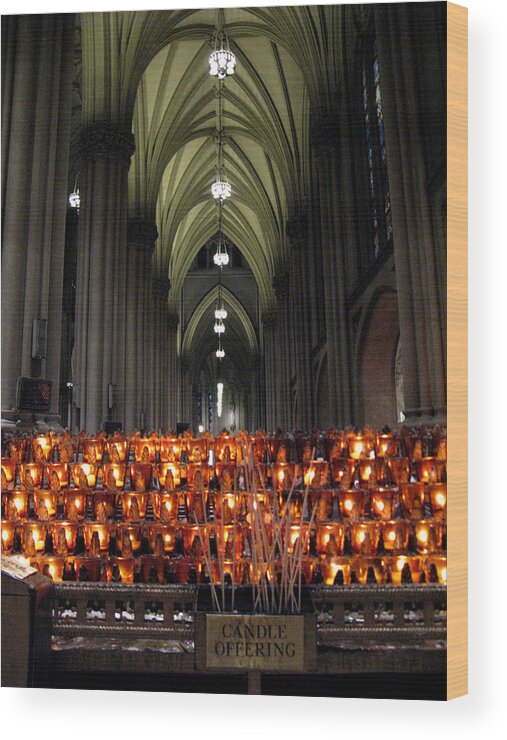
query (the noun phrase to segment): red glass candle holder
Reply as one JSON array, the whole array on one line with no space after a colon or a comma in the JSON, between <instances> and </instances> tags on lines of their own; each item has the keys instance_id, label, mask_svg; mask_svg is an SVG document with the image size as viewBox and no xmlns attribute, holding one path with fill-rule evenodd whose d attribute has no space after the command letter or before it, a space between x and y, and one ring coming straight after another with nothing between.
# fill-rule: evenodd
<instances>
[{"instance_id":1,"label":"red glass candle holder","mask_svg":"<svg viewBox=\"0 0 507 740\"><path fill-rule=\"evenodd\" d=\"M19 465L20 471L20 486L29 491L31 491L42 486L43 470L43 465L39 463L24 463Z\"/></svg>"},{"instance_id":2,"label":"red glass candle holder","mask_svg":"<svg viewBox=\"0 0 507 740\"><path fill-rule=\"evenodd\" d=\"M124 555L124 539L125 533L128 533L133 554L138 552L141 546L142 538L142 530L140 524L130 523L120 523L117 528L117 546L119 551Z\"/></svg>"},{"instance_id":3,"label":"red glass candle holder","mask_svg":"<svg viewBox=\"0 0 507 740\"><path fill-rule=\"evenodd\" d=\"M227 525L231 524L234 520L236 508L236 494L232 492L225 493L216 494L214 501L215 507L215 519Z\"/></svg>"},{"instance_id":4,"label":"red glass candle holder","mask_svg":"<svg viewBox=\"0 0 507 740\"><path fill-rule=\"evenodd\" d=\"M126 474L126 463L103 463L101 470L102 484L104 488L110 491L118 492L123 490L125 486Z\"/></svg>"},{"instance_id":5,"label":"red glass candle holder","mask_svg":"<svg viewBox=\"0 0 507 740\"><path fill-rule=\"evenodd\" d=\"M104 554L108 551L110 539L110 528L109 524L101 522L91 522L85 521L83 526L85 545L85 550L87 555L91 554L95 556L99 553L91 552L93 545L92 546L94 533L98 533L98 539L100 551L100 554Z\"/></svg>"},{"instance_id":6,"label":"red glass candle holder","mask_svg":"<svg viewBox=\"0 0 507 740\"><path fill-rule=\"evenodd\" d=\"M433 568L436 570L437 579L438 583L446 585L447 581L447 559L445 555L429 555L426 562L426 580L430 582Z\"/></svg>"},{"instance_id":7,"label":"red glass candle holder","mask_svg":"<svg viewBox=\"0 0 507 740\"><path fill-rule=\"evenodd\" d=\"M374 447L374 439L368 436L360 434L355 435L351 435L348 437L349 453L349 457L355 460L370 458Z\"/></svg>"},{"instance_id":8,"label":"red glass candle holder","mask_svg":"<svg viewBox=\"0 0 507 740\"><path fill-rule=\"evenodd\" d=\"M216 475L221 493L232 492L236 487L236 467L234 463L216 463L215 467Z\"/></svg>"},{"instance_id":9,"label":"red glass candle holder","mask_svg":"<svg viewBox=\"0 0 507 740\"><path fill-rule=\"evenodd\" d=\"M202 491L208 489L212 470L210 466L206 464L195 464L191 463L186 465L187 485L187 489L192 490Z\"/></svg>"},{"instance_id":10,"label":"red glass candle holder","mask_svg":"<svg viewBox=\"0 0 507 740\"><path fill-rule=\"evenodd\" d=\"M143 463L137 462L131 464L129 468L131 487L137 492L142 492L149 491L152 485L153 471L153 467L151 463Z\"/></svg>"},{"instance_id":11,"label":"red glass candle holder","mask_svg":"<svg viewBox=\"0 0 507 740\"><path fill-rule=\"evenodd\" d=\"M227 464L236 462L237 454L237 445L235 437L225 436L221 436L214 439L215 462L221 462Z\"/></svg>"},{"instance_id":12,"label":"red glass candle holder","mask_svg":"<svg viewBox=\"0 0 507 740\"><path fill-rule=\"evenodd\" d=\"M437 459L436 457L425 457L417 463L418 473L418 477L421 482L428 483L435 483L440 482L444 479L445 473L445 461Z\"/></svg>"},{"instance_id":13,"label":"red glass candle holder","mask_svg":"<svg viewBox=\"0 0 507 740\"><path fill-rule=\"evenodd\" d=\"M151 554L161 554L155 552L158 546L157 542L162 542L165 553L170 553L174 551L175 543L175 528L173 525L157 523L149 526L147 530L150 550Z\"/></svg>"},{"instance_id":14,"label":"red glass candle holder","mask_svg":"<svg viewBox=\"0 0 507 740\"><path fill-rule=\"evenodd\" d=\"M410 572L411 579L413 583L420 583L424 570L424 559L420 556L410 556L401 554L387 556L385 559L391 581L395 585L401 585L403 582L403 573L407 566Z\"/></svg>"},{"instance_id":15,"label":"red glass candle holder","mask_svg":"<svg viewBox=\"0 0 507 740\"><path fill-rule=\"evenodd\" d=\"M182 444L182 439L174 437L162 437L159 442L160 454L160 462L181 462Z\"/></svg>"},{"instance_id":16,"label":"red glass candle holder","mask_svg":"<svg viewBox=\"0 0 507 740\"><path fill-rule=\"evenodd\" d=\"M345 586L351 584L351 559L348 557L334 557L332 558L327 558L321 562L321 570L324 584L330 586L334 585L337 580L337 577L340 572L341 576L341 580Z\"/></svg>"},{"instance_id":17,"label":"red glass candle holder","mask_svg":"<svg viewBox=\"0 0 507 740\"><path fill-rule=\"evenodd\" d=\"M303 484L305 488L309 487L313 489L326 488L329 481L329 464L324 461L315 461L312 463L303 463Z\"/></svg>"},{"instance_id":18,"label":"red glass candle holder","mask_svg":"<svg viewBox=\"0 0 507 740\"><path fill-rule=\"evenodd\" d=\"M319 523L316 528L317 550L321 555L329 557L341 556L343 553L345 538L345 527L342 523L336 522L330 522L326 523Z\"/></svg>"},{"instance_id":19,"label":"red glass candle holder","mask_svg":"<svg viewBox=\"0 0 507 740\"><path fill-rule=\"evenodd\" d=\"M370 503L371 514L373 518L380 520L389 520L393 518L395 505L395 489L389 488L371 488Z\"/></svg>"},{"instance_id":20,"label":"red glass candle holder","mask_svg":"<svg viewBox=\"0 0 507 740\"><path fill-rule=\"evenodd\" d=\"M372 488L386 483L386 471L383 458L377 459L358 460L358 464L359 469L359 478L361 486L365 488Z\"/></svg>"},{"instance_id":21,"label":"red glass candle holder","mask_svg":"<svg viewBox=\"0 0 507 740\"><path fill-rule=\"evenodd\" d=\"M69 486L69 469L67 463L60 462L58 463L50 463L45 465L45 472L47 484L50 490L58 491L65 487Z\"/></svg>"},{"instance_id":22,"label":"red glass candle holder","mask_svg":"<svg viewBox=\"0 0 507 740\"><path fill-rule=\"evenodd\" d=\"M75 553L77 535L78 531L78 526L77 522L65 521L58 521L56 522L52 522L51 527L53 543L53 548L56 555L64 556Z\"/></svg>"},{"instance_id":23,"label":"red glass candle holder","mask_svg":"<svg viewBox=\"0 0 507 740\"><path fill-rule=\"evenodd\" d=\"M117 464L125 463L128 461L129 449L129 441L127 437L121 436L114 436L105 440L105 447L107 454L108 460L110 463Z\"/></svg>"},{"instance_id":24,"label":"red glass candle holder","mask_svg":"<svg viewBox=\"0 0 507 740\"><path fill-rule=\"evenodd\" d=\"M134 459L136 463L152 464L156 463L157 439L151 436L149 437L134 437L131 444L134 454Z\"/></svg>"},{"instance_id":25,"label":"red glass candle holder","mask_svg":"<svg viewBox=\"0 0 507 740\"><path fill-rule=\"evenodd\" d=\"M390 433L385 433L383 434L377 434L375 442L375 451L376 457L385 458L395 457L398 453L398 441L395 435Z\"/></svg>"},{"instance_id":26,"label":"red glass candle holder","mask_svg":"<svg viewBox=\"0 0 507 740\"><path fill-rule=\"evenodd\" d=\"M160 462L156 469L156 475L159 482L160 489L170 491L178 489L181 484L181 472L179 463L173 462Z\"/></svg>"},{"instance_id":27,"label":"red glass candle holder","mask_svg":"<svg viewBox=\"0 0 507 740\"><path fill-rule=\"evenodd\" d=\"M366 522L356 522L351 525L350 535L352 551L354 555L376 556L380 538L382 524L378 522L372 521Z\"/></svg>"},{"instance_id":28,"label":"red glass candle holder","mask_svg":"<svg viewBox=\"0 0 507 740\"><path fill-rule=\"evenodd\" d=\"M46 529L46 525L40 522L26 520L22 522L21 537L22 553L27 557L33 557L37 554L43 553L45 547Z\"/></svg>"},{"instance_id":29,"label":"red glass candle holder","mask_svg":"<svg viewBox=\"0 0 507 740\"><path fill-rule=\"evenodd\" d=\"M186 440L187 459L187 463L196 465L205 464L208 460L208 440L205 438L190 438Z\"/></svg>"},{"instance_id":30,"label":"red glass candle holder","mask_svg":"<svg viewBox=\"0 0 507 740\"><path fill-rule=\"evenodd\" d=\"M341 458L331 463L331 472L334 485L341 490L349 490L356 468L356 464L354 460L347 458Z\"/></svg>"},{"instance_id":31,"label":"red glass candle holder","mask_svg":"<svg viewBox=\"0 0 507 740\"><path fill-rule=\"evenodd\" d=\"M447 503L447 483L432 483L428 485L428 492L434 518L441 519L446 519Z\"/></svg>"},{"instance_id":32,"label":"red glass candle holder","mask_svg":"<svg viewBox=\"0 0 507 740\"><path fill-rule=\"evenodd\" d=\"M95 488L97 479L98 465L86 462L81 463L76 463L71 466L71 474L74 486L77 488L86 489Z\"/></svg>"},{"instance_id":33,"label":"red glass candle holder","mask_svg":"<svg viewBox=\"0 0 507 740\"><path fill-rule=\"evenodd\" d=\"M1 520L2 546L2 554L9 554L13 552L14 546L14 541L16 526L15 522L10 520Z\"/></svg>"},{"instance_id":34,"label":"red glass candle holder","mask_svg":"<svg viewBox=\"0 0 507 740\"><path fill-rule=\"evenodd\" d=\"M82 446L83 462L86 463L95 465L101 463L104 455L105 441L103 438L97 437L83 437L81 441Z\"/></svg>"},{"instance_id":35,"label":"red glass candle holder","mask_svg":"<svg viewBox=\"0 0 507 740\"><path fill-rule=\"evenodd\" d=\"M140 557L141 573L143 582L147 584L157 582L160 584L165 584L165 570L166 560L164 556L148 555L144 555ZM156 574L156 581L153 580L153 575Z\"/></svg>"},{"instance_id":36,"label":"red glass candle holder","mask_svg":"<svg viewBox=\"0 0 507 740\"><path fill-rule=\"evenodd\" d=\"M29 440L26 438L15 438L8 443L9 457L15 460L16 464L21 464L26 459L28 452L30 448Z\"/></svg>"},{"instance_id":37,"label":"red glass candle holder","mask_svg":"<svg viewBox=\"0 0 507 740\"><path fill-rule=\"evenodd\" d=\"M116 508L116 498L118 494L110 491L94 491L92 495L92 503L94 520L103 522L108 519L112 519L114 517Z\"/></svg>"},{"instance_id":38,"label":"red glass candle holder","mask_svg":"<svg viewBox=\"0 0 507 740\"><path fill-rule=\"evenodd\" d=\"M274 463L272 467L272 480L273 488L277 491L289 491L295 485L296 481L295 477L297 473L296 465L291 463Z\"/></svg>"},{"instance_id":39,"label":"red glass candle holder","mask_svg":"<svg viewBox=\"0 0 507 740\"><path fill-rule=\"evenodd\" d=\"M164 492L160 493L151 493L153 507L154 517L157 520L167 522L175 519L177 515L177 509L178 495L175 493Z\"/></svg>"},{"instance_id":40,"label":"red glass candle holder","mask_svg":"<svg viewBox=\"0 0 507 740\"><path fill-rule=\"evenodd\" d=\"M37 559L37 566L41 574L52 579L54 582L61 582L62 580L66 558L57 556L45 555Z\"/></svg>"},{"instance_id":41,"label":"red glass candle holder","mask_svg":"<svg viewBox=\"0 0 507 740\"><path fill-rule=\"evenodd\" d=\"M135 522L145 518L148 494L144 493L131 493L125 492L120 494L122 503L122 510L123 520L126 522Z\"/></svg>"},{"instance_id":42,"label":"red glass candle holder","mask_svg":"<svg viewBox=\"0 0 507 740\"><path fill-rule=\"evenodd\" d=\"M419 482L401 484L399 487L399 497L403 514L407 519L420 519L424 517L424 507L426 495L424 483Z\"/></svg>"},{"instance_id":43,"label":"red glass candle holder","mask_svg":"<svg viewBox=\"0 0 507 740\"><path fill-rule=\"evenodd\" d=\"M402 554L406 552L408 547L409 542L410 530L408 522L401 520L384 521L382 528L382 536L385 551L391 554Z\"/></svg>"},{"instance_id":44,"label":"red glass candle holder","mask_svg":"<svg viewBox=\"0 0 507 740\"><path fill-rule=\"evenodd\" d=\"M2 458L1 461L2 485L2 491L10 490L14 489L15 485L16 473L16 461L11 458Z\"/></svg>"},{"instance_id":45,"label":"red glass candle holder","mask_svg":"<svg viewBox=\"0 0 507 740\"><path fill-rule=\"evenodd\" d=\"M364 516L366 503L368 496L367 492L360 489L352 489L345 491L338 491L338 498L340 515L343 520L357 520Z\"/></svg>"},{"instance_id":46,"label":"red glass candle holder","mask_svg":"<svg viewBox=\"0 0 507 740\"><path fill-rule=\"evenodd\" d=\"M321 490L319 491L310 491L309 498L310 507L309 514L311 514L316 506L315 517L316 522L328 521L333 515L333 491L329 490ZM302 505L301 497L298 496L297 501ZM302 513L299 507L297 514L298 516Z\"/></svg>"},{"instance_id":47,"label":"red glass candle holder","mask_svg":"<svg viewBox=\"0 0 507 740\"><path fill-rule=\"evenodd\" d=\"M209 548L206 531L208 531L211 539L214 537L218 547L217 527L208 525L208 528L203 524L198 525L192 524L187 524L184 529L184 547L186 556L193 559L202 557L204 552L208 553Z\"/></svg>"},{"instance_id":48,"label":"red glass candle holder","mask_svg":"<svg viewBox=\"0 0 507 740\"><path fill-rule=\"evenodd\" d=\"M101 574L101 567L102 559L98 557L77 556L72 559L76 576L76 581L81 582L98 582Z\"/></svg>"},{"instance_id":49,"label":"red glass candle holder","mask_svg":"<svg viewBox=\"0 0 507 740\"><path fill-rule=\"evenodd\" d=\"M393 484L399 486L410 482L410 474L411 468L409 459L404 457L399 458L390 458L386 461L390 476Z\"/></svg>"},{"instance_id":50,"label":"red glass candle holder","mask_svg":"<svg viewBox=\"0 0 507 740\"><path fill-rule=\"evenodd\" d=\"M441 520L431 519L433 520L422 520L414 522L415 539L418 553L423 554L427 554L439 552L442 546L442 541L443 529Z\"/></svg>"},{"instance_id":51,"label":"red glass candle holder","mask_svg":"<svg viewBox=\"0 0 507 740\"><path fill-rule=\"evenodd\" d=\"M28 508L29 500L27 490L16 489L5 492L2 497L5 511L5 517L12 520L21 519L26 519L28 515Z\"/></svg>"},{"instance_id":52,"label":"red glass candle holder","mask_svg":"<svg viewBox=\"0 0 507 740\"><path fill-rule=\"evenodd\" d=\"M108 583L120 583L130 584L134 583L134 567L135 559L132 557L109 557L107 561L107 579Z\"/></svg>"},{"instance_id":53,"label":"red glass candle holder","mask_svg":"<svg viewBox=\"0 0 507 740\"><path fill-rule=\"evenodd\" d=\"M223 525L219 524L216 528L219 557L233 561L241 555L240 547L241 543L238 527L235 529L233 524Z\"/></svg>"},{"instance_id":54,"label":"red glass candle holder","mask_svg":"<svg viewBox=\"0 0 507 740\"><path fill-rule=\"evenodd\" d=\"M34 507L37 518L43 521L53 519L57 516L58 495L55 491L43 490L36 490L34 493Z\"/></svg>"},{"instance_id":55,"label":"red glass candle holder","mask_svg":"<svg viewBox=\"0 0 507 740\"><path fill-rule=\"evenodd\" d=\"M381 584L386 583L388 574L385 559L380 557L357 556L353 558L352 557L351 566L358 583L364 585L368 583L368 577L370 573L372 573L376 584Z\"/></svg>"},{"instance_id":56,"label":"red glass candle holder","mask_svg":"<svg viewBox=\"0 0 507 740\"><path fill-rule=\"evenodd\" d=\"M62 490L61 495L63 502L64 516L66 520L73 521L81 521L85 518L86 510L86 491L79 489L69 489Z\"/></svg>"},{"instance_id":57,"label":"red glass candle holder","mask_svg":"<svg viewBox=\"0 0 507 740\"><path fill-rule=\"evenodd\" d=\"M54 446L51 435L38 435L32 441L32 453L34 462L41 464L42 463L46 463L50 461L52 457Z\"/></svg>"}]
</instances>

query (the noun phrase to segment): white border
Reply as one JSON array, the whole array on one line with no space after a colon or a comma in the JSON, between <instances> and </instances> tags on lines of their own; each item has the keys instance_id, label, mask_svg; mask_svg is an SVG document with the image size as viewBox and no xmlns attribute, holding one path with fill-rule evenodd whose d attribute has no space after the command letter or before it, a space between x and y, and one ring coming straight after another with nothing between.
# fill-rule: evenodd
<instances>
[{"instance_id":1,"label":"white border","mask_svg":"<svg viewBox=\"0 0 507 740\"><path fill-rule=\"evenodd\" d=\"M388 700L359 700L112 692L54 691L1 689L0 699L5 736L99 740L112 738L157 740L168 737L180 740L193 740L198 734L206 740L229 737L248 738L268 737L317 739L352 738L446 740L498 736L505 723L505 613L505 578L507 546L504 541L507 506L505 442L496 441L501 433L505 440L507 371L505 359L507 303L506 298L507 208L505 122L507 118L505 56L507 44L507 16L503 0L466 0L469 11L470 94L469 109L470 151L470 238L469 243L470 397L470 695L450 703L419 703ZM52 0L41 3L5 0L1 13L62 12L78 10L121 10L142 8L140 0L65 3ZM215 6L219 3L146 1L147 8ZM241 3L222 1L223 6L239 7ZM244 6L275 4L251 1ZM309 4L302 2L276 4Z\"/></svg>"}]
</instances>

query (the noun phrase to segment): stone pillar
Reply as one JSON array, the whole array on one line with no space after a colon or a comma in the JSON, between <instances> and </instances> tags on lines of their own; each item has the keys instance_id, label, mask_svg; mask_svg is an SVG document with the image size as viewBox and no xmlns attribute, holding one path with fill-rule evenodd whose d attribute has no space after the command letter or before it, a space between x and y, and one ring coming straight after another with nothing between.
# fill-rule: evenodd
<instances>
[{"instance_id":1,"label":"stone pillar","mask_svg":"<svg viewBox=\"0 0 507 740\"><path fill-rule=\"evenodd\" d=\"M108 416L108 386L111 382L118 388L116 418L125 425L125 375L126 361L132 362L132 356L126 357L126 218L128 195L127 181L131 155L135 149L133 134L106 121L98 121L83 130L80 137L81 167L79 177L81 199L77 269L75 362L78 390L76 402L80 407L80 426L92 433L98 431Z\"/></svg>"},{"instance_id":2,"label":"stone pillar","mask_svg":"<svg viewBox=\"0 0 507 740\"><path fill-rule=\"evenodd\" d=\"M419 70L416 56L417 36L426 30L417 26L418 16L412 18L410 11L386 6L374 7L377 45L383 104L393 227L393 237L399 312L405 401L405 413L408 423L425 421L446 414L446 357L445 297L442 293L443 280L439 279L438 266L445 262L441 254L446 246L437 244L432 226L430 199L428 195L421 108L426 103L417 96Z\"/></svg>"},{"instance_id":3,"label":"stone pillar","mask_svg":"<svg viewBox=\"0 0 507 740\"><path fill-rule=\"evenodd\" d=\"M151 427L153 423L149 401L151 388L149 370L153 365L153 344L150 340L148 331L151 324L150 315L150 308L153 301L151 277L151 259L158 233L155 225L140 219L130 219L127 225L127 271L126 316L125 399L125 431L130 434L135 428L140 429L142 414L146 426Z\"/></svg>"},{"instance_id":4,"label":"stone pillar","mask_svg":"<svg viewBox=\"0 0 507 740\"><path fill-rule=\"evenodd\" d=\"M59 398L63 275L72 92L74 14L38 16L4 16L2 20L2 413L14 419L16 406L16 388L19 376L41 377L52 381L51 417L58 417ZM32 358L32 326L35 319L47 320L47 337L43 359Z\"/></svg>"},{"instance_id":5,"label":"stone pillar","mask_svg":"<svg viewBox=\"0 0 507 740\"><path fill-rule=\"evenodd\" d=\"M278 313L275 309L264 311L262 316L263 332L264 379L265 391L264 395L265 401L265 422L267 431L273 431L279 423L277 420L276 401L280 380L276 375L276 352L278 351L276 339L276 330L278 318Z\"/></svg>"},{"instance_id":6,"label":"stone pillar","mask_svg":"<svg viewBox=\"0 0 507 740\"><path fill-rule=\"evenodd\" d=\"M154 320L155 337L154 342L155 392L155 413L154 424L156 428L160 428L164 430L168 428L169 418L168 378L169 374L169 347L168 306L167 302L170 288L170 283L167 277L157 275L153 280Z\"/></svg>"},{"instance_id":7,"label":"stone pillar","mask_svg":"<svg viewBox=\"0 0 507 740\"><path fill-rule=\"evenodd\" d=\"M321 221L321 230L326 329L329 370L329 392L330 415L333 424L342 427L351 423L353 418L350 375L350 351L348 333L347 299L344 263L344 253L345 247L340 212L340 188L339 175L340 171L339 132L335 117L322 117L313 122L313 146L317 158L319 182L319 209Z\"/></svg>"},{"instance_id":8,"label":"stone pillar","mask_svg":"<svg viewBox=\"0 0 507 740\"><path fill-rule=\"evenodd\" d=\"M275 422L284 431L288 431L293 427L290 388L291 369L290 358L291 330L289 294L290 278L288 270L282 269L275 274L273 285L277 301L278 321L276 331L277 338L274 350L275 374L276 382L275 387L276 399Z\"/></svg>"},{"instance_id":9,"label":"stone pillar","mask_svg":"<svg viewBox=\"0 0 507 740\"><path fill-rule=\"evenodd\" d=\"M182 408L182 400L186 397L187 387L189 384L187 370L187 385L183 381L177 382L180 377L178 355L178 344L177 340L178 336L179 316L176 312L169 312L166 318L168 334L167 345L168 371L165 383L165 391L167 402L168 426L175 429L178 419L178 410L181 410L183 417L181 420L186 420L187 407ZM191 397L188 409L191 416ZM187 420L191 421L191 417Z\"/></svg>"},{"instance_id":10,"label":"stone pillar","mask_svg":"<svg viewBox=\"0 0 507 740\"><path fill-rule=\"evenodd\" d=\"M310 303L310 293L312 289L308 277L308 227L307 218L304 213L299 213L288 221L286 229L288 240L292 255L291 266L293 291L294 323L294 349L296 369L296 381L298 401L295 423L296 427L304 431L308 431L312 428L314 420L313 405L313 381L311 367L311 326L316 317L312 315Z\"/></svg>"}]
</instances>

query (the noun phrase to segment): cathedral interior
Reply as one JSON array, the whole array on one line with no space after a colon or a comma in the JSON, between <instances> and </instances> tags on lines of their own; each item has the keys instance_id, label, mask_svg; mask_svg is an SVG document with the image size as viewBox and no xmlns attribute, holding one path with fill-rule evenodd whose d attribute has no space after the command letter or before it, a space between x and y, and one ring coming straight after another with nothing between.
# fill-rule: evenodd
<instances>
[{"instance_id":1,"label":"cathedral interior","mask_svg":"<svg viewBox=\"0 0 507 740\"><path fill-rule=\"evenodd\" d=\"M111 421L129 435L134 429L165 430L188 424L192 430L301 430L373 426L443 422L446 411L446 349L445 8L438 2L399 7L358 5L152 11L4 17L2 24L2 419L30 425L35 419L19 407L20 378L44 379L50 383L50 407L35 420L96 434ZM208 56L223 39L236 57L235 71L221 80L209 73ZM210 188L222 171L232 190L231 198L214 199ZM213 332L217 304L227 312L223 335ZM220 243L230 261L219 268L213 259ZM217 382L223 383L221 416L217 412ZM80 208L70 207L69 195L79 192Z\"/></svg>"},{"instance_id":2,"label":"cathedral interior","mask_svg":"<svg viewBox=\"0 0 507 740\"><path fill-rule=\"evenodd\" d=\"M47 686L105 687L113 665L115 687L163 690L157 673L164 673L166 690L215 691L213 674L202 672L196 689L192 631L204 583L215 600L236 582L268 607L279 584L300 585L312 587L318 643L315 681L278 683L272 672L262 678L264 693L313 693L441 698L445 695L446 483L446 32L446 3L187 9L2 16L2 552L29 560L38 588L52 596L53 673L31 680ZM173 656L151 650L151 668L136 682L138 666L131 654L77 649L71 639L105 639L104 635L178 641ZM236 681L235 674L222 674L222 691L260 693L260 673ZM256 568L269 536L275 540L268 568ZM351 624L364 641L348 654ZM8 635L22 623L15 618L1 631ZM385 634L401 649L386 650ZM14 581L5 588L19 597Z\"/></svg>"}]
</instances>

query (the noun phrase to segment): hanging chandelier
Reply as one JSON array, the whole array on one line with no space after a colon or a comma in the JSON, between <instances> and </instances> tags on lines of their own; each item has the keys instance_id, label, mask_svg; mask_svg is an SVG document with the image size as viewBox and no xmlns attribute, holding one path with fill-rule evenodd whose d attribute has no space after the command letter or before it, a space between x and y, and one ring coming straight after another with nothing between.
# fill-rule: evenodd
<instances>
[{"instance_id":1,"label":"hanging chandelier","mask_svg":"<svg viewBox=\"0 0 507 740\"><path fill-rule=\"evenodd\" d=\"M226 246L225 240L223 240L222 231L222 212L221 205L219 202L218 213L218 239L217 250L213 256L213 260L216 266L220 268L228 265L229 261L229 257Z\"/></svg>"},{"instance_id":2,"label":"hanging chandelier","mask_svg":"<svg viewBox=\"0 0 507 740\"><path fill-rule=\"evenodd\" d=\"M219 274L219 284L217 304L214 313L215 319L220 320L225 320L228 314L226 309L224 308L222 298L221 288L220 273Z\"/></svg>"},{"instance_id":3,"label":"hanging chandelier","mask_svg":"<svg viewBox=\"0 0 507 740\"><path fill-rule=\"evenodd\" d=\"M217 413L218 417L221 417L222 411L223 386L223 382L218 382L217 385Z\"/></svg>"},{"instance_id":4,"label":"hanging chandelier","mask_svg":"<svg viewBox=\"0 0 507 740\"><path fill-rule=\"evenodd\" d=\"M213 198L221 203L232 195L232 189L226 175L223 151L224 143L224 134L222 120L223 116L222 99L222 84L220 81L218 85L217 108L217 132L216 136L217 144L217 160L215 181L211 184L211 190Z\"/></svg>"},{"instance_id":5,"label":"hanging chandelier","mask_svg":"<svg viewBox=\"0 0 507 740\"><path fill-rule=\"evenodd\" d=\"M209 75L218 77L219 80L224 80L226 76L234 74L236 63L236 58L233 52L230 51L229 40L225 29L224 16L224 11L220 8L218 16L217 27L215 30L213 38L214 44L214 49L209 58Z\"/></svg>"},{"instance_id":6,"label":"hanging chandelier","mask_svg":"<svg viewBox=\"0 0 507 740\"><path fill-rule=\"evenodd\" d=\"M69 196L69 203L72 208L76 208L78 214L79 214L80 202L80 195L78 185L78 179L76 174L76 179L74 188L73 192Z\"/></svg>"},{"instance_id":7,"label":"hanging chandelier","mask_svg":"<svg viewBox=\"0 0 507 740\"><path fill-rule=\"evenodd\" d=\"M225 352L221 346L220 341L219 344L218 348L215 353L217 358L219 359L223 359L225 355Z\"/></svg>"},{"instance_id":8,"label":"hanging chandelier","mask_svg":"<svg viewBox=\"0 0 507 740\"><path fill-rule=\"evenodd\" d=\"M224 333L225 331L225 325L224 325L222 320L220 319L215 321L214 328L214 332L220 335Z\"/></svg>"}]
</instances>

